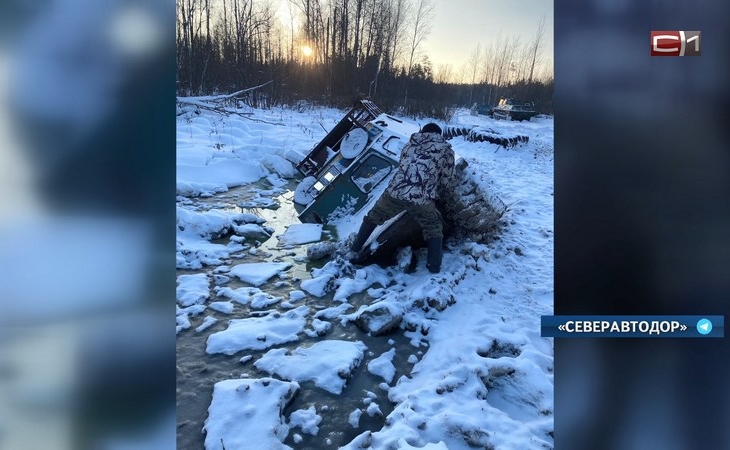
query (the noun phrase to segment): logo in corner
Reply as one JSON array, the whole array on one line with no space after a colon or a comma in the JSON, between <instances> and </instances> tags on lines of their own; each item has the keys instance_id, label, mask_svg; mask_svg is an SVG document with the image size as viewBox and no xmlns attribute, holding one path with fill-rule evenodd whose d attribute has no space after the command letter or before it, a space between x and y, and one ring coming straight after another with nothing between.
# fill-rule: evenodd
<instances>
[{"instance_id":1,"label":"logo in corner","mask_svg":"<svg viewBox=\"0 0 730 450\"><path fill-rule=\"evenodd\" d=\"M701 56L701 31L651 31L651 56Z\"/></svg>"}]
</instances>

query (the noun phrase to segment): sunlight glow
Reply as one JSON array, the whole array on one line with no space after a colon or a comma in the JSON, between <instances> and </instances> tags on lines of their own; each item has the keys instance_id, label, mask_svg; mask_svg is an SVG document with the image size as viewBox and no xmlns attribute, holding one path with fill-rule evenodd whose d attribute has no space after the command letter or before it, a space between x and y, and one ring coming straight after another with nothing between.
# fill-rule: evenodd
<instances>
[{"instance_id":1,"label":"sunlight glow","mask_svg":"<svg viewBox=\"0 0 730 450\"><path fill-rule=\"evenodd\" d=\"M310 46L306 45L305 45L301 47L301 50L304 56L307 57L311 56L313 54L313 50Z\"/></svg>"}]
</instances>

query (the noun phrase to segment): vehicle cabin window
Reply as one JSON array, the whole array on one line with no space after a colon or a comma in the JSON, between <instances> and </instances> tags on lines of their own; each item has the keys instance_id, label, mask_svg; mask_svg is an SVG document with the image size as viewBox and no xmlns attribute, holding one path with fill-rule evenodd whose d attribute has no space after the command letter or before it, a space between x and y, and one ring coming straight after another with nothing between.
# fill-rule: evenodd
<instances>
[{"instance_id":1,"label":"vehicle cabin window","mask_svg":"<svg viewBox=\"0 0 730 450\"><path fill-rule=\"evenodd\" d=\"M375 155L370 155L364 159L358 168L352 172L351 179L356 186L364 193L368 193L374 189L380 182L388 176L392 169L391 164L383 158Z\"/></svg>"},{"instance_id":2,"label":"vehicle cabin window","mask_svg":"<svg viewBox=\"0 0 730 450\"><path fill-rule=\"evenodd\" d=\"M405 142L397 136L390 136L382 145L384 149L393 153L396 155L400 155L401 151L405 145Z\"/></svg>"}]
</instances>

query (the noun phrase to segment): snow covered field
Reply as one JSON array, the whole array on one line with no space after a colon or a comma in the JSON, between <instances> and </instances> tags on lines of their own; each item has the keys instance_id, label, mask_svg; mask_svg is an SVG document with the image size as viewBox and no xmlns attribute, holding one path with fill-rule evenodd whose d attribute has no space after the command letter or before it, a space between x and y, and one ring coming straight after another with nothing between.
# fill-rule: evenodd
<instances>
[{"instance_id":1,"label":"snow covered field","mask_svg":"<svg viewBox=\"0 0 730 450\"><path fill-rule=\"evenodd\" d=\"M421 257L416 272L407 275L397 267L354 267L342 260L308 261L305 249L319 241L342 240L359 225L359 216L325 227L299 224L290 202L297 173L293 167L339 120L345 112L326 108L239 110L242 115L224 115L188 106L178 117L177 309L178 351L178 448L224 449L273 448L471 449L553 449L553 340L540 337L540 315L553 314L553 119L536 117L529 122L504 122L458 110L450 124L477 125L528 135L530 142L508 150L486 142L474 143L458 137L451 140L454 150L468 161L475 178L509 206L496 240L485 243L450 240L440 275L429 274Z\"/></svg>"}]
</instances>

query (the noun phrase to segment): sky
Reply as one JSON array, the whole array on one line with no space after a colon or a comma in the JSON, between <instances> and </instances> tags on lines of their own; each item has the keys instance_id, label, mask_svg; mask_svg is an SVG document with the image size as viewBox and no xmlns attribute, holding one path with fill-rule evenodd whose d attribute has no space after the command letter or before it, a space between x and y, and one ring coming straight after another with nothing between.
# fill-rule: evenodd
<instances>
[{"instance_id":1,"label":"sky","mask_svg":"<svg viewBox=\"0 0 730 450\"><path fill-rule=\"evenodd\" d=\"M424 42L424 50L433 64L434 70L438 70L439 65L451 64L455 72L468 61L470 53L480 44L483 48L492 44L502 32L503 37L519 36L522 43L530 42L534 37L541 18L546 16L543 57L546 61L553 61L553 0L547 0L433 0L435 11L432 30Z\"/></svg>"},{"instance_id":2,"label":"sky","mask_svg":"<svg viewBox=\"0 0 730 450\"><path fill-rule=\"evenodd\" d=\"M541 18L546 17L546 23L542 55L545 62L552 64L553 58L553 0L431 0L434 7L434 14L431 31L423 43L423 53L427 55L433 66L436 75L440 66L451 65L453 75L457 75L461 69L467 62L471 54L479 43L482 49L488 47L500 37L507 38L519 37L522 44L532 42ZM279 0L279 15L285 27L290 27L289 11L292 7L289 0ZM411 0L412 5L416 4L418 0Z\"/></svg>"}]
</instances>

